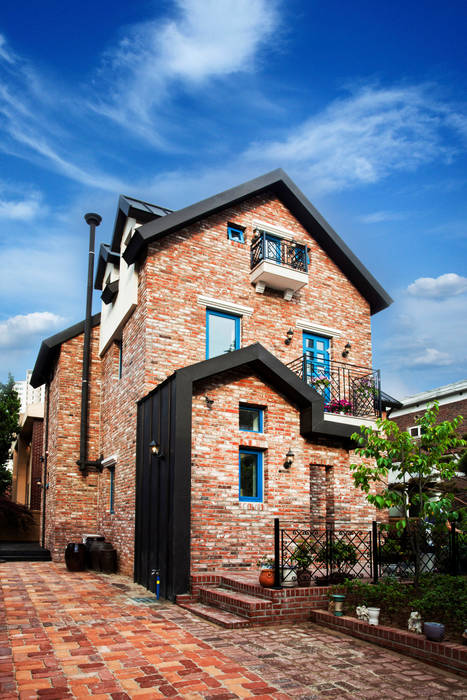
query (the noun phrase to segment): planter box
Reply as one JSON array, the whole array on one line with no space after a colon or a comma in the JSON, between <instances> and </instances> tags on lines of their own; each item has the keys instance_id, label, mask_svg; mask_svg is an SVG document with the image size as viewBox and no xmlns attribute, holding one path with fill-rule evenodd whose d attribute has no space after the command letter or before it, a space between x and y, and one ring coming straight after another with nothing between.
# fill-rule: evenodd
<instances>
[{"instance_id":1,"label":"planter box","mask_svg":"<svg viewBox=\"0 0 467 700\"><path fill-rule=\"evenodd\" d=\"M409 656L454 672L467 677L467 646L446 642L433 642L426 640L424 636L395 628L380 626L372 626L365 622L347 616L335 617L332 613L322 610L310 610L311 621L366 641L371 642Z\"/></svg>"}]
</instances>

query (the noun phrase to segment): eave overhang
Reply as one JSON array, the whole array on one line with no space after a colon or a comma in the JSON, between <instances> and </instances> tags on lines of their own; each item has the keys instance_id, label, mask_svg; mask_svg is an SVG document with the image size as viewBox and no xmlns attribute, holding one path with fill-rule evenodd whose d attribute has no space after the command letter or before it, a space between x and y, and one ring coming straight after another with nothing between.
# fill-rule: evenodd
<instances>
[{"instance_id":1,"label":"eave overhang","mask_svg":"<svg viewBox=\"0 0 467 700\"><path fill-rule=\"evenodd\" d=\"M104 279L107 263L110 263L118 267L120 262L120 254L113 252L108 244L101 244L98 257L97 268L94 286L95 289L102 290L104 283Z\"/></svg>"},{"instance_id":2,"label":"eave overhang","mask_svg":"<svg viewBox=\"0 0 467 700\"><path fill-rule=\"evenodd\" d=\"M55 362L59 354L61 345L65 342L83 333L85 322L84 320L42 341L32 374L30 384L34 389L49 382ZM100 313L91 316L91 325L94 327L100 324Z\"/></svg>"},{"instance_id":3,"label":"eave overhang","mask_svg":"<svg viewBox=\"0 0 467 700\"><path fill-rule=\"evenodd\" d=\"M194 204L151 221L138 228L134 233L123 255L127 264L132 264L144 253L148 244L179 229L262 192L271 191L286 205L291 212L330 257L335 262L368 302L372 313L376 313L392 304L392 299L357 257L282 169L278 169Z\"/></svg>"}]
</instances>

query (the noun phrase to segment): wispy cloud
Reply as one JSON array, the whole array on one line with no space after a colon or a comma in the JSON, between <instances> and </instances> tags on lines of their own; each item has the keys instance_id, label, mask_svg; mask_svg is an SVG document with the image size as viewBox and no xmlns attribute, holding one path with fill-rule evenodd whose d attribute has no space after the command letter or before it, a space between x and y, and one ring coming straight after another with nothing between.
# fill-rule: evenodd
<instances>
[{"instance_id":1,"label":"wispy cloud","mask_svg":"<svg viewBox=\"0 0 467 700\"><path fill-rule=\"evenodd\" d=\"M447 353L434 348L424 348L415 356L408 358L403 364L407 367L420 368L441 366L445 366L453 364L453 358Z\"/></svg>"},{"instance_id":2,"label":"wispy cloud","mask_svg":"<svg viewBox=\"0 0 467 700\"><path fill-rule=\"evenodd\" d=\"M5 349L9 349L22 348L27 341L31 343L36 340L38 335L46 334L53 331L63 322L63 318L53 313L45 311L46 312L36 312L25 315L17 315L0 322L0 348Z\"/></svg>"},{"instance_id":3,"label":"wispy cloud","mask_svg":"<svg viewBox=\"0 0 467 700\"><path fill-rule=\"evenodd\" d=\"M449 161L463 145L447 145L446 132L452 137L459 137L463 130L463 119L459 109L432 98L433 90L426 86L382 88L370 86L361 88L346 98L334 101L325 110L293 129L289 129L282 140L256 142L245 154L252 161L283 164L287 167L300 167L304 176L316 188L326 191L337 190L361 184L375 183L395 171L404 170L412 171L436 159Z\"/></svg>"},{"instance_id":4,"label":"wispy cloud","mask_svg":"<svg viewBox=\"0 0 467 700\"><path fill-rule=\"evenodd\" d=\"M407 218L408 214L401 212L389 211L378 211L358 217L359 221L366 224L374 224L386 222L397 221L403 220Z\"/></svg>"},{"instance_id":5,"label":"wispy cloud","mask_svg":"<svg viewBox=\"0 0 467 700\"><path fill-rule=\"evenodd\" d=\"M125 125L130 122L141 129L155 121L154 107L162 104L180 88L194 90L203 88L207 81L253 70L260 49L269 42L271 34L280 21L276 0L176 0L172 17L145 22L125 29L125 35L116 48L107 52L100 74L105 84L108 97L93 108Z\"/></svg>"},{"instance_id":6,"label":"wispy cloud","mask_svg":"<svg viewBox=\"0 0 467 700\"><path fill-rule=\"evenodd\" d=\"M45 214L45 208L43 202L43 198L42 194L38 192L34 192L22 198L6 197L4 192L2 192L2 187L0 184L0 219L24 221L31 221L41 214Z\"/></svg>"},{"instance_id":7,"label":"wispy cloud","mask_svg":"<svg viewBox=\"0 0 467 700\"><path fill-rule=\"evenodd\" d=\"M9 64L14 64L14 59L13 55L9 49L7 49L7 43L5 37L0 33L0 58L4 61Z\"/></svg>"},{"instance_id":8,"label":"wispy cloud","mask_svg":"<svg viewBox=\"0 0 467 700\"><path fill-rule=\"evenodd\" d=\"M436 299L444 299L466 293L467 291L467 277L463 277L455 273L447 273L435 278L423 277L418 279L408 287L408 294L414 297Z\"/></svg>"}]
</instances>

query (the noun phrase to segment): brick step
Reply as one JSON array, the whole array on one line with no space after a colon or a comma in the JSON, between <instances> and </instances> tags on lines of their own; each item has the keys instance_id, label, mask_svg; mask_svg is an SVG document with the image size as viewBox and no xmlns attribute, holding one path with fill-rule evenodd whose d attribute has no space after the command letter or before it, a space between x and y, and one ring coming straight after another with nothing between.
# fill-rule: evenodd
<instances>
[{"instance_id":1,"label":"brick step","mask_svg":"<svg viewBox=\"0 0 467 700\"><path fill-rule=\"evenodd\" d=\"M228 575L222 575L220 578L220 586L238 592L270 600L274 595L271 588L265 588L260 585L259 582L253 582L250 578L232 577Z\"/></svg>"},{"instance_id":2,"label":"brick step","mask_svg":"<svg viewBox=\"0 0 467 700\"><path fill-rule=\"evenodd\" d=\"M200 603L181 603L179 606L206 620L224 628L230 629L248 628L250 624L247 619L224 610Z\"/></svg>"},{"instance_id":3,"label":"brick step","mask_svg":"<svg viewBox=\"0 0 467 700\"><path fill-rule=\"evenodd\" d=\"M51 556L49 551L39 552L35 551L27 552L24 551L20 552L12 552L0 552L0 562L15 562L26 561L30 562L41 561L51 561Z\"/></svg>"},{"instance_id":4,"label":"brick step","mask_svg":"<svg viewBox=\"0 0 467 700\"><path fill-rule=\"evenodd\" d=\"M200 587L200 600L201 602L248 618L260 614L262 611L267 612L272 612L272 604L263 598L232 590L221 587L212 586Z\"/></svg>"}]
</instances>

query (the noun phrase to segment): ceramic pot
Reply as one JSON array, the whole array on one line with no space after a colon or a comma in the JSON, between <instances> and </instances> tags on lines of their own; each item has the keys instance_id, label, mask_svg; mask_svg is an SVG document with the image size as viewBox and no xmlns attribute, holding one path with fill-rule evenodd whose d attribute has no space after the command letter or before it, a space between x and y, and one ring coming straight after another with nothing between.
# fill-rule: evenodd
<instances>
[{"instance_id":1,"label":"ceramic pot","mask_svg":"<svg viewBox=\"0 0 467 700\"><path fill-rule=\"evenodd\" d=\"M437 642L441 642L444 636L445 631L445 627L443 624L434 622L425 622L423 626L423 630L425 635L428 640Z\"/></svg>"},{"instance_id":2,"label":"ceramic pot","mask_svg":"<svg viewBox=\"0 0 467 700\"><path fill-rule=\"evenodd\" d=\"M90 550L90 568L96 571L100 571L101 569L100 560L100 556L101 550L104 544L103 541L96 540L91 543Z\"/></svg>"},{"instance_id":3,"label":"ceramic pot","mask_svg":"<svg viewBox=\"0 0 467 700\"><path fill-rule=\"evenodd\" d=\"M378 625L379 623L380 608L372 607L367 607L369 619L368 621L370 625Z\"/></svg>"},{"instance_id":4,"label":"ceramic pot","mask_svg":"<svg viewBox=\"0 0 467 700\"><path fill-rule=\"evenodd\" d=\"M259 578L259 582L263 587L268 588L272 587L274 584L274 569L263 569L260 573Z\"/></svg>"},{"instance_id":5,"label":"ceramic pot","mask_svg":"<svg viewBox=\"0 0 467 700\"><path fill-rule=\"evenodd\" d=\"M68 571L84 571L86 567L85 564L85 545L81 543L69 543L66 548L65 553L65 561Z\"/></svg>"},{"instance_id":6,"label":"ceramic pot","mask_svg":"<svg viewBox=\"0 0 467 700\"><path fill-rule=\"evenodd\" d=\"M334 615L337 616L342 616L343 614L343 604L346 596L343 594L331 594L331 597L334 602Z\"/></svg>"},{"instance_id":7,"label":"ceramic pot","mask_svg":"<svg viewBox=\"0 0 467 700\"><path fill-rule=\"evenodd\" d=\"M302 587L306 587L310 586L311 580L311 573L307 570L299 570L297 573L297 580L298 586Z\"/></svg>"},{"instance_id":8,"label":"ceramic pot","mask_svg":"<svg viewBox=\"0 0 467 700\"><path fill-rule=\"evenodd\" d=\"M286 567L283 567L282 572L282 587L293 587L297 586L297 575L294 569Z\"/></svg>"},{"instance_id":9,"label":"ceramic pot","mask_svg":"<svg viewBox=\"0 0 467 700\"><path fill-rule=\"evenodd\" d=\"M100 552L99 558L100 570L104 573L111 574L116 573L117 569L117 553L112 544L107 542L103 542Z\"/></svg>"}]
</instances>

